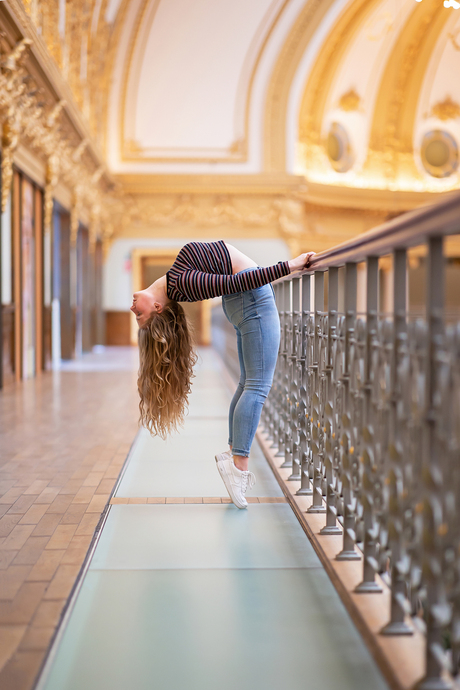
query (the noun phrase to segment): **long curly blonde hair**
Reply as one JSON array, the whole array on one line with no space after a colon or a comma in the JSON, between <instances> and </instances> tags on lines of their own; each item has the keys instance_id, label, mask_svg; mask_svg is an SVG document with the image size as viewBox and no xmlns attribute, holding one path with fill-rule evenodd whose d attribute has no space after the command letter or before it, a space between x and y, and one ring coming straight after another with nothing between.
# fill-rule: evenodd
<instances>
[{"instance_id":1,"label":"long curly blonde hair","mask_svg":"<svg viewBox=\"0 0 460 690\"><path fill-rule=\"evenodd\" d=\"M159 435L162 439L183 424L193 377L193 367L197 360L193 347L191 330L183 309L178 302L171 301L163 309L162 313L154 313L146 323L139 330L138 337L140 362L138 380L140 423L149 430L152 435Z\"/></svg>"}]
</instances>

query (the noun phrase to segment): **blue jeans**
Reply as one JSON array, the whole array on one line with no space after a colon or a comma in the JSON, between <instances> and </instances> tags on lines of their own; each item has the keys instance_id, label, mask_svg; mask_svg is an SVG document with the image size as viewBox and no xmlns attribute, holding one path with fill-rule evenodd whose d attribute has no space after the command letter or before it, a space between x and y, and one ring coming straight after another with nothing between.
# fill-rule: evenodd
<instances>
[{"instance_id":1,"label":"blue jeans","mask_svg":"<svg viewBox=\"0 0 460 690\"><path fill-rule=\"evenodd\" d=\"M222 304L225 315L236 331L238 354L241 374L239 383L231 403L229 413L229 443L233 449L233 454L248 457L249 453L258 425L263 405L271 387L278 354L280 339L280 323L272 286L268 284L256 289L223 296ZM255 270L250 268L243 271Z\"/></svg>"}]
</instances>

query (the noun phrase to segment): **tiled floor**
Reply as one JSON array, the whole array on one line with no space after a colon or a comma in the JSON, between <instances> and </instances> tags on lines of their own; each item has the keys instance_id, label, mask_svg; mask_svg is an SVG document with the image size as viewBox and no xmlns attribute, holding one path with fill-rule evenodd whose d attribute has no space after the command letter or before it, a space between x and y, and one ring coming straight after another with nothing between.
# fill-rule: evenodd
<instances>
[{"instance_id":1,"label":"tiled floor","mask_svg":"<svg viewBox=\"0 0 460 690\"><path fill-rule=\"evenodd\" d=\"M228 501L213 460L214 453L225 448L228 396L222 384L219 361L211 351L203 351L193 390L189 415L181 435L166 442L141 434L130 455L129 464L112 502L93 556L36 690L115 690L163 688L170 690L194 689L297 690L309 687L325 690L383 690L387 687L340 601L309 542L255 445L250 467L258 477L248 510L240 511Z\"/></svg>"},{"instance_id":2,"label":"tiled floor","mask_svg":"<svg viewBox=\"0 0 460 690\"><path fill-rule=\"evenodd\" d=\"M7 690L27 690L31 688L88 550L96 527L115 484L137 430L137 402L136 381L137 353L135 349L109 348L64 366L60 372L48 373L0 392L0 688Z\"/></svg>"}]
</instances>

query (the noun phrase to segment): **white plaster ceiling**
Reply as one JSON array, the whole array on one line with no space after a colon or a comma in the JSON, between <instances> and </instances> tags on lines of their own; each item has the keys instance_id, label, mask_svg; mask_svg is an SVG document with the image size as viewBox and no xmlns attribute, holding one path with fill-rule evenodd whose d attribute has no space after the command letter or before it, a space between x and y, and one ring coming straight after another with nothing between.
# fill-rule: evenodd
<instances>
[{"instance_id":1,"label":"white plaster ceiling","mask_svg":"<svg viewBox=\"0 0 460 690\"><path fill-rule=\"evenodd\" d=\"M233 143L245 136L245 93L254 59L250 50L252 41L257 42L257 34L267 12L272 4L272 0L222 0L211 2L207 0L170 0L160 3L145 34L145 45L140 61L140 74L128 100L132 102L132 116L126 124L125 134L141 144L147 156L198 157L225 156ZM133 72L138 66L137 60L132 67ZM144 35L137 42L143 43Z\"/></svg>"},{"instance_id":2,"label":"white plaster ceiling","mask_svg":"<svg viewBox=\"0 0 460 690\"><path fill-rule=\"evenodd\" d=\"M108 162L112 171L128 173L253 173L261 171L264 110L264 98L275 60L306 0L195 0L132 0L125 18L116 58L110 97L107 145Z\"/></svg>"}]
</instances>

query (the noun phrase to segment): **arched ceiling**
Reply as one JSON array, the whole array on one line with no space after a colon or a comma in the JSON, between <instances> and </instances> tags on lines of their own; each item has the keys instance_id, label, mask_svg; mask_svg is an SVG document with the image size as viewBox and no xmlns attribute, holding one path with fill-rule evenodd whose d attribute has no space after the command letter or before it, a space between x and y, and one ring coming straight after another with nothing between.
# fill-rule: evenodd
<instances>
[{"instance_id":1,"label":"arched ceiling","mask_svg":"<svg viewBox=\"0 0 460 690\"><path fill-rule=\"evenodd\" d=\"M107 150L111 169L121 173L255 173L261 170L263 133L259 127L263 118L265 90L278 51L303 4L302 0L207 0L190 3L185 0L131 0L120 38L114 67L109 106Z\"/></svg>"},{"instance_id":2,"label":"arched ceiling","mask_svg":"<svg viewBox=\"0 0 460 690\"><path fill-rule=\"evenodd\" d=\"M460 12L455 2L438 0L250 0L101 0L85 0L75 3L52 0L25 0L24 4L68 82L97 142L105 147L108 169L119 175L290 173L304 176L312 186L430 192L443 191L459 186L460 114ZM444 167L426 165L426 150L431 160L448 155Z\"/></svg>"}]
</instances>

